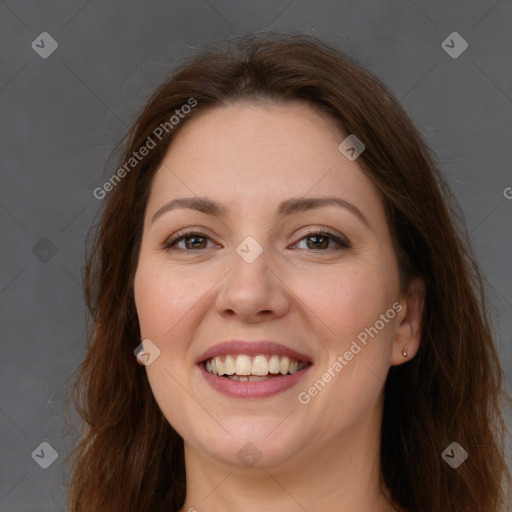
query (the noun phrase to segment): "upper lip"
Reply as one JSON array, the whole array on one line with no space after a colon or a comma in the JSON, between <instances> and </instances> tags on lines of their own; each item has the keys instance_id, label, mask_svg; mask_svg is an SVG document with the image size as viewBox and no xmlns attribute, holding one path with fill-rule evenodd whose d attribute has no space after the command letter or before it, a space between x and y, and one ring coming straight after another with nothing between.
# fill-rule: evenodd
<instances>
[{"instance_id":1,"label":"upper lip","mask_svg":"<svg viewBox=\"0 0 512 512\"><path fill-rule=\"evenodd\" d=\"M252 356L261 355L275 355L287 356L291 358L306 362L311 362L310 356L299 352L279 343L268 340L261 340L247 341L234 339L222 342L211 347L197 357L195 362L198 364L214 357L231 354L244 354Z\"/></svg>"}]
</instances>

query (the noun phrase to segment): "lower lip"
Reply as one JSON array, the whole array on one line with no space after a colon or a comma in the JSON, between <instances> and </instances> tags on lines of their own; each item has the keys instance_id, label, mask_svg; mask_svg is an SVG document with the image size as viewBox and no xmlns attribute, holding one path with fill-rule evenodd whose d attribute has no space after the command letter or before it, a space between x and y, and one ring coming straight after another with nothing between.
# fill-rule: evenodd
<instances>
[{"instance_id":1,"label":"lower lip","mask_svg":"<svg viewBox=\"0 0 512 512\"><path fill-rule=\"evenodd\" d=\"M199 363L199 367L206 381L217 391L230 397L239 398L264 398L272 396L284 391L290 388L299 382L309 371L312 365L311 364L302 370L292 375L285 375L278 377L274 377L264 381L242 382L229 379L230 378L216 376L206 371L203 363Z\"/></svg>"}]
</instances>

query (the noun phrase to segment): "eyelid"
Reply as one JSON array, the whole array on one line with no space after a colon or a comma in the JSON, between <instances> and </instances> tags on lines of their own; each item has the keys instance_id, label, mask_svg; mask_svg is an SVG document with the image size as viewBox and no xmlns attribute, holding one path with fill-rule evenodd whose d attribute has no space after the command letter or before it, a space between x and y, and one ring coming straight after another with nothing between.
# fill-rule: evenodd
<instances>
[{"instance_id":1,"label":"eyelid","mask_svg":"<svg viewBox=\"0 0 512 512\"><path fill-rule=\"evenodd\" d=\"M172 246L172 244L175 244L185 238L196 236L204 237L212 241L213 241L212 237L207 233L205 228L196 228L193 227L189 228L184 228L175 233L169 237L168 236L162 245L162 249L170 249Z\"/></svg>"},{"instance_id":2,"label":"eyelid","mask_svg":"<svg viewBox=\"0 0 512 512\"><path fill-rule=\"evenodd\" d=\"M352 245L348 238L334 230L323 227L311 227L305 228L297 233L296 240L292 245L296 245L309 236L316 235L326 236L332 240L338 245L337 249L321 250L318 252L331 252L334 250L348 249L352 247ZM207 233L205 228L199 228L191 227L180 230L166 239L161 248L165 250L170 250L175 244L180 242L184 239L195 236L205 238L215 243L212 237ZM186 252L194 252L194 249L176 249ZM206 249L197 249L197 251L203 251Z\"/></svg>"},{"instance_id":3,"label":"eyelid","mask_svg":"<svg viewBox=\"0 0 512 512\"><path fill-rule=\"evenodd\" d=\"M297 240L292 244L295 245L300 243L303 239L313 235L318 235L325 236L333 240L338 244L338 248L318 252L331 252L334 250L348 249L352 247L352 245L348 238L341 234L333 232L330 228L313 227L304 232L303 230L297 234Z\"/></svg>"}]
</instances>

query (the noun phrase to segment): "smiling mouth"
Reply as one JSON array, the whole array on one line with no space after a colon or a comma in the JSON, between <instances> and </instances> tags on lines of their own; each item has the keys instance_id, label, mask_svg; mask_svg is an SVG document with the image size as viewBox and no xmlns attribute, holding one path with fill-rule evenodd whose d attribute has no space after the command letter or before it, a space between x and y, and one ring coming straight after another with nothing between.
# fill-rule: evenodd
<instances>
[{"instance_id":1,"label":"smiling mouth","mask_svg":"<svg viewBox=\"0 0 512 512\"><path fill-rule=\"evenodd\" d=\"M309 362L274 354L270 356L264 355L260 355L252 356L243 354L235 355L218 356L208 359L203 363L206 371L211 374L219 377L223 377L231 380L243 382L251 382L262 381L297 373L312 364Z\"/></svg>"}]
</instances>

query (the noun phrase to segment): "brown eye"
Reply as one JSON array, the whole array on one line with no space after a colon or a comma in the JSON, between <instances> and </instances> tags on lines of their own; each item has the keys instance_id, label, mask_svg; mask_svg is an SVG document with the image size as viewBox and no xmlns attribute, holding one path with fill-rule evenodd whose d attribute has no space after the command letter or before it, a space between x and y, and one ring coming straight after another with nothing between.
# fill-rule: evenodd
<instances>
[{"instance_id":1,"label":"brown eye","mask_svg":"<svg viewBox=\"0 0 512 512\"><path fill-rule=\"evenodd\" d=\"M178 236L167 241L165 245L164 244L164 249L168 250L173 247L177 247L179 251L180 250L194 250L207 249L206 245L209 238L206 234L198 231L190 231L178 235ZM178 243L184 242L184 247L178 247Z\"/></svg>"},{"instance_id":2,"label":"brown eye","mask_svg":"<svg viewBox=\"0 0 512 512\"><path fill-rule=\"evenodd\" d=\"M306 248L315 251L319 250L325 253L329 248L332 241L339 248L331 247L331 250L338 250L342 248L346 249L350 248L350 244L345 240L327 231L315 231L317 232L312 232L303 237L299 242L299 243L306 239Z\"/></svg>"}]
</instances>

